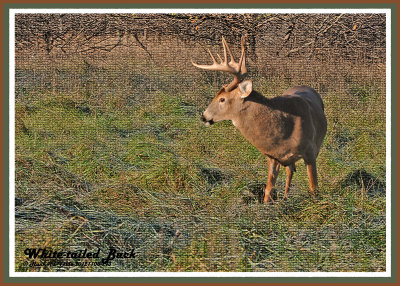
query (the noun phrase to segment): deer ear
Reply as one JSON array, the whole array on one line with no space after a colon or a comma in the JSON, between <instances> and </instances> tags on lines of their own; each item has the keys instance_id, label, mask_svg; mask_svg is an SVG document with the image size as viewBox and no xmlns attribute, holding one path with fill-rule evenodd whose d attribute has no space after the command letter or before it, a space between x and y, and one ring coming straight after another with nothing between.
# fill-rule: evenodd
<instances>
[{"instance_id":1,"label":"deer ear","mask_svg":"<svg viewBox=\"0 0 400 286\"><path fill-rule=\"evenodd\" d=\"M252 82L251 80L247 80L242 82L239 84L239 93L241 98L243 99L247 97L247 96L251 94L252 90Z\"/></svg>"}]
</instances>

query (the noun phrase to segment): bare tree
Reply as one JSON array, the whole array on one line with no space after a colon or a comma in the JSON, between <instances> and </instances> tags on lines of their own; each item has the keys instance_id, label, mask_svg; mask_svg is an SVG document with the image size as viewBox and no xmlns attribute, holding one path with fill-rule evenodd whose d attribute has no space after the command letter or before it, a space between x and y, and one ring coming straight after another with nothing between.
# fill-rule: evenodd
<instances>
[{"instance_id":1,"label":"bare tree","mask_svg":"<svg viewBox=\"0 0 400 286\"><path fill-rule=\"evenodd\" d=\"M149 36L161 37L166 36L178 38L183 41L216 44L223 34L229 42L237 42L244 33L247 37L250 57L256 57L256 47L262 47L279 56L290 57L305 53L311 56L319 54L330 48L343 49L343 56L353 56L361 51L371 58L384 57L386 20L384 14L17 14L15 34L16 42L16 49L42 49L49 53L55 52L88 54L86 53L108 52L119 46L127 45L125 40L129 37L150 56L147 46L149 42Z\"/></svg>"}]
</instances>

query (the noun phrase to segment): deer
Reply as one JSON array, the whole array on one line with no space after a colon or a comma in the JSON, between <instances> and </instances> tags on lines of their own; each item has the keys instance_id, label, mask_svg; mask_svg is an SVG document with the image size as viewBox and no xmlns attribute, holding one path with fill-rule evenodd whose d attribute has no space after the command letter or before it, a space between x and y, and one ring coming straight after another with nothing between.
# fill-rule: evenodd
<instances>
[{"instance_id":1,"label":"deer","mask_svg":"<svg viewBox=\"0 0 400 286\"><path fill-rule=\"evenodd\" d=\"M272 195L281 165L286 167L286 176L285 191L283 199L287 201L293 174L296 170L295 163L302 158L306 166L309 185L309 195L314 198L318 193L317 167L316 161L327 130L327 121L324 111L324 106L321 95L314 89L308 86L296 86L288 89L280 96L268 98L253 89L252 80L246 78L247 74L245 48L245 36L241 40L241 55L239 61L235 61L230 48L224 37L222 36L224 59L218 54L219 63L208 48L212 61L212 65L200 65L190 60L195 67L206 70L227 72L233 76L233 80L228 84L223 85L201 116L201 121L207 126L223 120L230 120L243 136L264 155L268 158L268 170L267 183L265 189L263 203L274 202ZM231 60L228 63L227 52Z\"/></svg>"}]
</instances>

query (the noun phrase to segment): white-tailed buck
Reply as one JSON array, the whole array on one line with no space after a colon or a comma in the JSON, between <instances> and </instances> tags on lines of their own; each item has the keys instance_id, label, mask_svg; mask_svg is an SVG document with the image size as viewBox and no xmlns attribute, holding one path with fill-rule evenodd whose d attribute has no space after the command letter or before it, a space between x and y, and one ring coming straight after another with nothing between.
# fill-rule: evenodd
<instances>
[{"instance_id":1,"label":"white-tailed buck","mask_svg":"<svg viewBox=\"0 0 400 286\"><path fill-rule=\"evenodd\" d=\"M202 69L227 72L232 74L234 78L232 82L222 87L203 114L201 119L206 126L222 120L230 120L246 139L268 158L269 169L264 198L266 204L271 198L271 193L276 182L280 165L286 166L286 177L285 197L287 198L292 176L296 169L295 162L302 158L305 162L309 181L310 194L314 195L317 189L317 175L316 160L327 129L327 123L324 111L324 107L321 97L313 88L305 86L298 86L289 89L281 96L269 99L252 89L252 80L244 80L247 74L245 59L244 36L241 42L241 56L239 62L235 61L231 51L223 36L222 41L224 52L224 60L218 55L220 63L217 62L210 51L208 51L213 61L212 65L199 65L193 62L194 66ZM230 62L226 57L229 52Z\"/></svg>"}]
</instances>

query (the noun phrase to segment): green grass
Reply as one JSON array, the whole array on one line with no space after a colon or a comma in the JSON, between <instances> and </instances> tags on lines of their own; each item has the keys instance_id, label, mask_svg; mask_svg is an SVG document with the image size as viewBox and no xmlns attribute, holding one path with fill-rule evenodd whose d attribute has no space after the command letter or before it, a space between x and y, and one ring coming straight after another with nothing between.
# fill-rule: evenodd
<instances>
[{"instance_id":1,"label":"green grass","mask_svg":"<svg viewBox=\"0 0 400 286\"><path fill-rule=\"evenodd\" d=\"M65 63L59 66L59 73L41 72L37 66L17 68L17 74L22 75L23 82L17 82L16 123L16 196L20 202L16 208L16 271L340 271L385 271L385 191L378 187L385 183L385 100L384 78L368 81L368 70L361 70L358 77L336 82L325 82L327 91L323 94L328 120L328 131L318 162L321 199L310 198L307 189L308 184L304 164L298 162L289 200L267 205L258 204L256 191L266 180L266 159L237 132L230 122L220 122L207 129L200 123L199 116L216 90L212 83L222 81L207 75L196 79L195 75L155 67L118 64L102 68L82 62L75 68ZM128 261L114 261L110 268L98 266L69 268L50 266L40 269L26 266L23 251L26 247L81 249L101 249L106 252L111 246L123 250L136 249L136 257ZM262 90L287 85L276 77L273 81L261 80ZM52 76L51 85L38 84L27 75L34 72L42 77ZM283 195L285 170L281 170L277 185L279 198Z\"/></svg>"}]
</instances>

